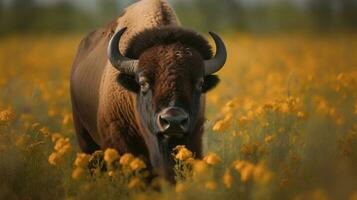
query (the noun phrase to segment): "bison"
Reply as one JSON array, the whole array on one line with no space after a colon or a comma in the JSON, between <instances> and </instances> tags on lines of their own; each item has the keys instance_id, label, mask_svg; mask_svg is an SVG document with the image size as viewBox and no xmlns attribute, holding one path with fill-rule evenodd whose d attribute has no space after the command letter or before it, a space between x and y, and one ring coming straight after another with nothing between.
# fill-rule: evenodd
<instances>
[{"instance_id":1,"label":"bison","mask_svg":"<svg viewBox=\"0 0 357 200\"><path fill-rule=\"evenodd\" d=\"M116 20L107 25L88 34L80 43L72 68L70 86L74 125L79 146L84 153L92 153L98 149L114 148L120 153L131 153L137 156L141 155L149 164L150 170L170 181L174 181L172 150L176 145L184 145L198 157L202 157L202 136L204 129L205 93L215 87L219 81L217 75L211 75L223 67L227 56L225 45L219 36L211 32L216 46L216 54L212 56L211 46L202 36L195 32L182 27L173 10L165 0L142 0L125 9L122 15Z\"/></svg>"}]
</instances>

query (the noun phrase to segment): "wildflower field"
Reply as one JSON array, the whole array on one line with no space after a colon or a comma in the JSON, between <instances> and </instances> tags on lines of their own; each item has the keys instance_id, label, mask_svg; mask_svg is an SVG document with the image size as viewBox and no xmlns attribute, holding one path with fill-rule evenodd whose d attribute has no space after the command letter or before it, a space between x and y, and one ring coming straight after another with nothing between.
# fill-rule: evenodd
<instances>
[{"instance_id":1,"label":"wildflower field","mask_svg":"<svg viewBox=\"0 0 357 200\"><path fill-rule=\"evenodd\" d=\"M97 152L92 155L81 154L76 143L72 121L69 94L69 83L70 67L81 36L13 36L0 39L0 199L340 199L357 200L357 35L353 33L340 33L320 35L306 34L251 35L240 33L228 33L224 35L229 55L227 65L219 72L221 84L207 95L206 131L204 137L204 159L198 161L191 152L183 146L176 147L173 154L177 163L175 167L177 184L172 186L159 179L147 182L146 164L140 159L129 154L119 155L113 148Z\"/></svg>"}]
</instances>

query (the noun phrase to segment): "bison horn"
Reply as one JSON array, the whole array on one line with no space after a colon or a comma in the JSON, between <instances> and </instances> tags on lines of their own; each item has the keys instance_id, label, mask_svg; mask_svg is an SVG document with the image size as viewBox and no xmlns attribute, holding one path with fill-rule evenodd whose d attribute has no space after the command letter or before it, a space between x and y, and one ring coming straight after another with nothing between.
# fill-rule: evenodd
<instances>
[{"instance_id":1,"label":"bison horn","mask_svg":"<svg viewBox=\"0 0 357 200\"><path fill-rule=\"evenodd\" d=\"M136 71L138 64L138 60L133 59L129 58L126 57L121 54L118 46L122 35L126 30L127 28L125 27L119 31L114 34L109 43L107 51L108 55L108 57L112 65L121 72L123 73L130 74L134 74Z\"/></svg>"},{"instance_id":2,"label":"bison horn","mask_svg":"<svg viewBox=\"0 0 357 200\"><path fill-rule=\"evenodd\" d=\"M212 32L209 32L210 36L211 35L215 42L216 48L216 54L213 58L209 60L205 60L205 75L209 75L214 73L220 70L224 65L226 61L227 55L227 53L224 42L222 40L218 35Z\"/></svg>"}]
</instances>

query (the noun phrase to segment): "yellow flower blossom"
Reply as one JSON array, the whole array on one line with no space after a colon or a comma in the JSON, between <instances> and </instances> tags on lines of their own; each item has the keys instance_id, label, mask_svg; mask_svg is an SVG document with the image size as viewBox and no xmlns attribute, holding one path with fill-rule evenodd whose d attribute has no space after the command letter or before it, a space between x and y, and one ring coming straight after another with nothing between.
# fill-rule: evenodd
<instances>
[{"instance_id":1,"label":"yellow flower blossom","mask_svg":"<svg viewBox=\"0 0 357 200\"><path fill-rule=\"evenodd\" d=\"M193 155L191 151L186 148L180 148L178 152L175 156L175 159L182 161L183 161L191 157L193 156L191 155Z\"/></svg>"},{"instance_id":2,"label":"yellow flower blossom","mask_svg":"<svg viewBox=\"0 0 357 200\"><path fill-rule=\"evenodd\" d=\"M261 184L263 184L267 183L271 180L272 176L272 173L265 168L264 164L258 164L258 165L254 167L253 173L253 177L255 181Z\"/></svg>"},{"instance_id":3,"label":"yellow flower blossom","mask_svg":"<svg viewBox=\"0 0 357 200\"><path fill-rule=\"evenodd\" d=\"M111 170L108 172L108 176L110 177L114 177L115 175L115 171Z\"/></svg>"},{"instance_id":4,"label":"yellow flower blossom","mask_svg":"<svg viewBox=\"0 0 357 200\"><path fill-rule=\"evenodd\" d=\"M133 155L129 153L125 153L125 154L121 156L119 162L120 164L126 166L124 165L129 165L134 158L134 157Z\"/></svg>"},{"instance_id":5,"label":"yellow flower blossom","mask_svg":"<svg viewBox=\"0 0 357 200\"><path fill-rule=\"evenodd\" d=\"M184 191L185 190L185 186L184 183L177 183L175 186L175 191L176 193L180 193Z\"/></svg>"},{"instance_id":6,"label":"yellow flower blossom","mask_svg":"<svg viewBox=\"0 0 357 200\"><path fill-rule=\"evenodd\" d=\"M49 128L45 127L42 127L39 131L42 135L46 137L50 135L50 133Z\"/></svg>"},{"instance_id":7,"label":"yellow flower blossom","mask_svg":"<svg viewBox=\"0 0 357 200\"><path fill-rule=\"evenodd\" d=\"M244 127L248 122L249 121L248 117L244 116L240 117L238 120L238 124L240 127Z\"/></svg>"},{"instance_id":8,"label":"yellow flower blossom","mask_svg":"<svg viewBox=\"0 0 357 200\"><path fill-rule=\"evenodd\" d=\"M195 161L193 166L194 172L197 172L195 173L200 174L206 171L207 167L207 165L204 161L198 160L196 161Z\"/></svg>"},{"instance_id":9,"label":"yellow flower blossom","mask_svg":"<svg viewBox=\"0 0 357 200\"><path fill-rule=\"evenodd\" d=\"M228 188L231 188L233 180L233 178L231 172L228 170L227 169L223 176L223 181L224 185Z\"/></svg>"},{"instance_id":10,"label":"yellow flower blossom","mask_svg":"<svg viewBox=\"0 0 357 200\"><path fill-rule=\"evenodd\" d=\"M119 159L119 155L117 151L118 150L116 150L112 148L109 148L105 150L104 155L104 159L107 163L111 163L116 160Z\"/></svg>"},{"instance_id":11,"label":"yellow flower blossom","mask_svg":"<svg viewBox=\"0 0 357 200\"><path fill-rule=\"evenodd\" d=\"M244 144L240 149L240 153L247 155L250 155L254 153L255 151L256 153L257 147L257 146L253 144L249 144L251 143L247 144Z\"/></svg>"},{"instance_id":12,"label":"yellow flower blossom","mask_svg":"<svg viewBox=\"0 0 357 200\"><path fill-rule=\"evenodd\" d=\"M62 160L62 156L57 153L53 152L55 153L51 153L48 159L48 162L52 165L58 165Z\"/></svg>"},{"instance_id":13,"label":"yellow flower blossom","mask_svg":"<svg viewBox=\"0 0 357 200\"><path fill-rule=\"evenodd\" d=\"M231 113L227 113L229 114L226 114L225 118L216 122L213 127L212 130L218 132L222 132L226 130L231 124L233 118L233 114Z\"/></svg>"},{"instance_id":14,"label":"yellow flower blossom","mask_svg":"<svg viewBox=\"0 0 357 200\"><path fill-rule=\"evenodd\" d=\"M210 181L206 182L205 186L207 189L214 190L217 188L217 183L213 181Z\"/></svg>"},{"instance_id":15,"label":"yellow flower blossom","mask_svg":"<svg viewBox=\"0 0 357 200\"><path fill-rule=\"evenodd\" d=\"M60 151L63 147L68 145L69 144L70 144L69 138L61 138L56 141L54 149L57 151Z\"/></svg>"},{"instance_id":16,"label":"yellow flower blossom","mask_svg":"<svg viewBox=\"0 0 357 200\"><path fill-rule=\"evenodd\" d=\"M203 159L206 163L210 165L214 165L222 162L222 159L215 153L210 153L203 158Z\"/></svg>"},{"instance_id":17,"label":"yellow flower blossom","mask_svg":"<svg viewBox=\"0 0 357 200\"><path fill-rule=\"evenodd\" d=\"M135 177L133 178L132 178L128 184L128 188L131 189L140 188L144 187L144 183L139 177Z\"/></svg>"},{"instance_id":18,"label":"yellow flower blossom","mask_svg":"<svg viewBox=\"0 0 357 200\"><path fill-rule=\"evenodd\" d=\"M74 166L79 167L85 167L87 166L91 156L87 154L83 153L77 153L77 154L76 158L74 162Z\"/></svg>"},{"instance_id":19,"label":"yellow flower blossom","mask_svg":"<svg viewBox=\"0 0 357 200\"><path fill-rule=\"evenodd\" d=\"M70 153L72 149L72 147L70 143L67 143L61 147L62 148L57 151L57 152L62 155L64 155Z\"/></svg>"},{"instance_id":20,"label":"yellow flower blossom","mask_svg":"<svg viewBox=\"0 0 357 200\"><path fill-rule=\"evenodd\" d=\"M86 172L85 169L84 169L81 167L77 167L73 170L72 174L72 178L74 179L78 179L76 180L83 178Z\"/></svg>"},{"instance_id":21,"label":"yellow flower blossom","mask_svg":"<svg viewBox=\"0 0 357 200\"><path fill-rule=\"evenodd\" d=\"M273 141L276 136L274 135L269 135L267 136L266 136L264 140L266 143L271 143L269 142Z\"/></svg>"},{"instance_id":22,"label":"yellow flower blossom","mask_svg":"<svg viewBox=\"0 0 357 200\"><path fill-rule=\"evenodd\" d=\"M137 170L145 169L146 167L145 161L144 163L141 159L137 158L136 158L130 162L130 168L134 171L139 171Z\"/></svg>"},{"instance_id":23,"label":"yellow flower blossom","mask_svg":"<svg viewBox=\"0 0 357 200\"><path fill-rule=\"evenodd\" d=\"M31 126L31 128L35 130L36 129L40 127L40 123L33 123Z\"/></svg>"},{"instance_id":24,"label":"yellow flower blossom","mask_svg":"<svg viewBox=\"0 0 357 200\"><path fill-rule=\"evenodd\" d=\"M48 112L48 116L51 117L55 116L57 113L54 109L49 109Z\"/></svg>"},{"instance_id":25,"label":"yellow flower blossom","mask_svg":"<svg viewBox=\"0 0 357 200\"><path fill-rule=\"evenodd\" d=\"M71 120L71 116L72 118L71 114L65 114L63 117L62 124L64 125L68 125Z\"/></svg>"},{"instance_id":26,"label":"yellow flower blossom","mask_svg":"<svg viewBox=\"0 0 357 200\"><path fill-rule=\"evenodd\" d=\"M253 178L257 183L264 184L270 181L272 177L272 172L266 169L265 165L262 163L255 165L253 163L246 161L242 160L238 160L233 163L233 167L240 173L241 179L242 182L246 182L250 179L248 178Z\"/></svg>"},{"instance_id":27,"label":"yellow flower blossom","mask_svg":"<svg viewBox=\"0 0 357 200\"><path fill-rule=\"evenodd\" d=\"M253 165L249 163L244 166L246 167L244 167L240 170L241 178L242 182L247 182L249 177L250 177L254 170L254 165Z\"/></svg>"},{"instance_id":28,"label":"yellow flower blossom","mask_svg":"<svg viewBox=\"0 0 357 200\"><path fill-rule=\"evenodd\" d=\"M283 103L279 106L278 111L284 113L288 113L289 111L289 107L288 103L285 102Z\"/></svg>"},{"instance_id":29,"label":"yellow flower blossom","mask_svg":"<svg viewBox=\"0 0 357 200\"><path fill-rule=\"evenodd\" d=\"M61 138L63 137L58 133L53 133L51 136L52 143L53 141L54 143Z\"/></svg>"},{"instance_id":30,"label":"yellow flower blossom","mask_svg":"<svg viewBox=\"0 0 357 200\"><path fill-rule=\"evenodd\" d=\"M9 122L15 119L15 116L12 110L13 109L6 109L8 110L4 110L0 112L0 122Z\"/></svg>"}]
</instances>

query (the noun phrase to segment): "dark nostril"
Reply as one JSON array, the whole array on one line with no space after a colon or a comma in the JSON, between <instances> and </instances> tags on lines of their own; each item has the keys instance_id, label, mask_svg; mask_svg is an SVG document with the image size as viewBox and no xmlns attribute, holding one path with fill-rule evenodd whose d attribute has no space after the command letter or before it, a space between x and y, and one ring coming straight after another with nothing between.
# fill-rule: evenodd
<instances>
[{"instance_id":1,"label":"dark nostril","mask_svg":"<svg viewBox=\"0 0 357 200\"><path fill-rule=\"evenodd\" d=\"M170 123L165 117L161 116L159 116L159 122L163 130L167 130L169 128L170 124Z\"/></svg>"},{"instance_id":2,"label":"dark nostril","mask_svg":"<svg viewBox=\"0 0 357 200\"><path fill-rule=\"evenodd\" d=\"M177 123L183 126L185 126L188 122L188 117L187 116L183 116L179 119L179 123Z\"/></svg>"},{"instance_id":3,"label":"dark nostril","mask_svg":"<svg viewBox=\"0 0 357 200\"><path fill-rule=\"evenodd\" d=\"M169 131L187 131L189 123L189 118L187 114L185 112L178 109L173 108L166 110L160 114L159 113L158 119L158 123L160 130L160 131L164 132Z\"/></svg>"}]
</instances>

